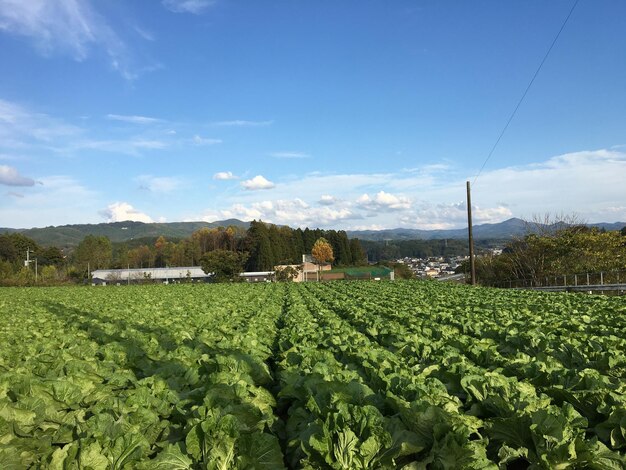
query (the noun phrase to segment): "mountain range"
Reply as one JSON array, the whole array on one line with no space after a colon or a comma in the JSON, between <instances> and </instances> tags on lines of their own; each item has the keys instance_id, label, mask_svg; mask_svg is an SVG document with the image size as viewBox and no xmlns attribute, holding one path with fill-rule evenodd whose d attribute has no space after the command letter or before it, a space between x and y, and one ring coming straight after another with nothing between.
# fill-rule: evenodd
<instances>
[{"instance_id":1,"label":"mountain range","mask_svg":"<svg viewBox=\"0 0 626 470\"><path fill-rule=\"evenodd\" d=\"M228 219L211 223L204 222L145 223L132 221L92 224L78 224L25 229L0 228L0 233L7 233L17 232L21 233L42 245L47 246L53 245L62 248L71 248L77 246L86 235L106 236L113 242L123 242L135 239L164 237L170 239L177 239L189 237L194 232L202 228L215 228L220 226L225 227L232 225L245 229L249 228L249 223L236 219Z\"/></svg>"},{"instance_id":2,"label":"mountain range","mask_svg":"<svg viewBox=\"0 0 626 470\"><path fill-rule=\"evenodd\" d=\"M427 230L398 228L396 229L356 231L348 231L349 238L358 238L364 240L382 241L385 240L401 240L420 239L424 240L441 239L464 239L468 237L468 228L441 230ZM512 218L499 223L474 225L473 228L473 235L475 239L487 239L506 240L518 236L522 236L530 230L532 230L534 223L530 223L518 218ZM614 223L601 223L585 224L591 227L595 227L608 230L620 230L626 226L626 222L616 222Z\"/></svg>"},{"instance_id":3,"label":"mountain range","mask_svg":"<svg viewBox=\"0 0 626 470\"><path fill-rule=\"evenodd\" d=\"M107 236L112 242L121 242L143 238L156 238L160 236L171 239L178 239L188 237L195 231L201 228L225 227L231 225L245 229L249 228L249 222L233 219L211 222L199 222L145 223L131 221L94 224L79 224L26 229L0 228L0 233L20 232L43 246L53 245L62 248L73 248L87 235ZM420 239L424 240L441 239L467 239L467 229L431 230L396 228L397 229L347 231L349 237L375 241ZM474 225L473 230L474 239L488 239L505 240L522 235L528 231L528 223L518 218L512 218L499 223ZM587 225L610 230L620 230L626 226L626 222L596 223Z\"/></svg>"}]
</instances>

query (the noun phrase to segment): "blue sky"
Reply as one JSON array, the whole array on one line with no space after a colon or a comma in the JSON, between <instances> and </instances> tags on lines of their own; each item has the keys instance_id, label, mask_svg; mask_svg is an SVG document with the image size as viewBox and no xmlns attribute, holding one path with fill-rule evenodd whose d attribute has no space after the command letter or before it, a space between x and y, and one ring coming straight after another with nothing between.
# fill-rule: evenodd
<instances>
[{"instance_id":1,"label":"blue sky","mask_svg":"<svg viewBox=\"0 0 626 470\"><path fill-rule=\"evenodd\" d=\"M465 223L465 180L473 181L474 222L487 223L548 213L574 213L588 222L626 220L626 3L621 0L581 0L504 137L477 180L476 175L573 4L573 0L381 1L290 1L166 0L160 1L0 0L0 227L25 227L127 220L160 221L258 219L287 225L350 229L407 227L428 228L462 227Z\"/></svg>"}]
</instances>

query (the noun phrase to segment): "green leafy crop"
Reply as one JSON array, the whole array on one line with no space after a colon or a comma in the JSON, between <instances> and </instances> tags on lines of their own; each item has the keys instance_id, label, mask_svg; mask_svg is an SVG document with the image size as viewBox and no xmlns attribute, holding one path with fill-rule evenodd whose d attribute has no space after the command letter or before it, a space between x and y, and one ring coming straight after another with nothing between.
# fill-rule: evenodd
<instances>
[{"instance_id":1,"label":"green leafy crop","mask_svg":"<svg viewBox=\"0 0 626 470\"><path fill-rule=\"evenodd\" d=\"M625 299L499 290L416 282L356 282L194 285L1 289L0 303L0 469L48 468L53 469L400 469L626 469L626 304Z\"/></svg>"}]
</instances>

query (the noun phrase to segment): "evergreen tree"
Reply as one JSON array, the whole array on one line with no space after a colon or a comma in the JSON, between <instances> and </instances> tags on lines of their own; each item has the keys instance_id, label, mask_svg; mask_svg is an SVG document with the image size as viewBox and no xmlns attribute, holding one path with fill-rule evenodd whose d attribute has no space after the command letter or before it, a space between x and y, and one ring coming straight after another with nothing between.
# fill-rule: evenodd
<instances>
[{"instance_id":1,"label":"evergreen tree","mask_svg":"<svg viewBox=\"0 0 626 470\"><path fill-rule=\"evenodd\" d=\"M282 234L279 229L276 225L273 224L269 226L268 231L269 241L272 249L273 259L273 265L278 263L285 264L289 257L288 252L287 240L285 240ZM274 268L271 266L270 270Z\"/></svg>"},{"instance_id":2,"label":"evergreen tree","mask_svg":"<svg viewBox=\"0 0 626 470\"><path fill-rule=\"evenodd\" d=\"M351 265L352 263L352 259L350 245L349 240L345 231L337 231L337 245L338 245L336 253L336 264L344 266Z\"/></svg>"},{"instance_id":3,"label":"evergreen tree","mask_svg":"<svg viewBox=\"0 0 626 470\"><path fill-rule=\"evenodd\" d=\"M311 250L317 238L313 230L308 229L310 228L305 228L303 232L303 243L304 253L308 253L307 254L311 253Z\"/></svg>"},{"instance_id":4,"label":"evergreen tree","mask_svg":"<svg viewBox=\"0 0 626 470\"><path fill-rule=\"evenodd\" d=\"M261 221L252 220L247 233L245 247L249 253L248 262L246 266L249 271L265 271L272 270L275 264L273 252L269 236L269 231L266 225Z\"/></svg>"},{"instance_id":5,"label":"evergreen tree","mask_svg":"<svg viewBox=\"0 0 626 470\"><path fill-rule=\"evenodd\" d=\"M308 253L305 249L303 238L303 230L299 228L292 232L292 241L294 256L293 263L300 263L302 259L302 255Z\"/></svg>"},{"instance_id":6,"label":"evergreen tree","mask_svg":"<svg viewBox=\"0 0 626 470\"><path fill-rule=\"evenodd\" d=\"M355 238L350 240L351 264L354 265L358 265L367 264L367 258L365 253L359 240Z\"/></svg>"}]
</instances>

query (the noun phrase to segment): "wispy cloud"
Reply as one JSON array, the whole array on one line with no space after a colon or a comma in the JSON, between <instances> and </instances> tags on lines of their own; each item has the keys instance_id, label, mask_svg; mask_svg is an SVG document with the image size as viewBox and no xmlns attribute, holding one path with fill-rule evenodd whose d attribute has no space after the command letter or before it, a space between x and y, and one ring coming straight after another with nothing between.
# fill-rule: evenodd
<instances>
[{"instance_id":1,"label":"wispy cloud","mask_svg":"<svg viewBox=\"0 0 626 470\"><path fill-rule=\"evenodd\" d=\"M222 139L209 138L205 138L198 135L194 135L193 139L192 137L192 142L196 145L200 146L201 145L213 145L222 143Z\"/></svg>"},{"instance_id":2,"label":"wispy cloud","mask_svg":"<svg viewBox=\"0 0 626 470\"><path fill-rule=\"evenodd\" d=\"M93 49L102 50L109 58L111 67L128 80L134 80L142 70L146 71L154 66L140 67L136 66L127 45L109 25L105 18L96 11L88 0L31 0L27 1L13 0L1 0L0 5L0 31L29 38L40 53L46 57L58 54L70 56L79 62L87 59Z\"/></svg>"},{"instance_id":3,"label":"wispy cloud","mask_svg":"<svg viewBox=\"0 0 626 470\"><path fill-rule=\"evenodd\" d=\"M273 120L260 121L242 120L228 120L226 121L220 121L214 122L211 124L215 126L232 127L265 127L273 125Z\"/></svg>"},{"instance_id":4,"label":"wispy cloud","mask_svg":"<svg viewBox=\"0 0 626 470\"><path fill-rule=\"evenodd\" d=\"M132 140L131 145L136 148L145 149L163 149L169 145L163 141L155 140L149 140L139 139L137 140Z\"/></svg>"},{"instance_id":5,"label":"wispy cloud","mask_svg":"<svg viewBox=\"0 0 626 470\"><path fill-rule=\"evenodd\" d=\"M116 153L121 155L140 156L146 152L167 149L179 149L191 146L207 146L221 143L221 139L207 138L192 133L192 137L180 137L174 128L177 124L153 116L111 113L103 116L110 126L90 127L95 124L90 121L81 120L81 127L15 103L0 98L0 160L16 160L23 161L26 157L17 158L16 155L53 154L72 157L85 155L86 151ZM113 123L123 123L129 125L117 125Z\"/></svg>"},{"instance_id":6,"label":"wispy cloud","mask_svg":"<svg viewBox=\"0 0 626 470\"><path fill-rule=\"evenodd\" d=\"M273 152L269 154L270 156L275 158L292 159L301 159L308 158L311 156L303 152L286 151L282 152Z\"/></svg>"},{"instance_id":7,"label":"wispy cloud","mask_svg":"<svg viewBox=\"0 0 626 470\"><path fill-rule=\"evenodd\" d=\"M34 186L35 182L34 179L27 177L21 175L18 170L10 166L4 165L0 165L0 184L8 186Z\"/></svg>"},{"instance_id":8,"label":"wispy cloud","mask_svg":"<svg viewBox=\"0 0 626 470\"><path fill-rule=\"evenodd\" d=\"M137 115L127 115L109 114L105 117L110 120L120 121L135 124L142 124L140 125L153 124L163 122L161 119L156 118Z\"/></svg>"},{"instance_id":9,"label":"wispy cloud","mask_svg":"<svg viewBox=\"0 0 626 470\"><path fill-rule=\"evenodd\" d=\"M87 188L72 177L64 175L39 177L42 184L37 184L24 193L20 193L23 197L16 196L6 203L0 206L0 220L10 223L9 227L38 227L74 223L78 221L86 223L94 223L98 221L93 207L98 207L97 193Z\"/></svg>"},{"instance_id":10,"label":"wispy cloud","mask_svg":"<svg viewBox=\"0 0 626 470\"><path fill-rule=\"evenodd\" d=\"M67 146L56 149L61 153L72 153L84 150L90 150L111 153L116 153L121 155L140 156L143 150L163 150L169 146L168 142L152 139L145 139L132 137L128 139L109 140L87 139L73 142Z\"/></svg>"},{"instance_id":11,"label":"wispy cloud","mask_svg":"<svg viewBox=\"0 0 626 470\"><path fill-rule=\"evenodd\" d=\"M140 189L146 190L155 193L169 193L174 191L180 189L183 183L181 179L177 177L158 177L151 175L141 175L134 179L140 184Z\"/></svg>"},{"instance_id":12,"label":"wispy cloud","mask_svg":"<svg viewBox=\"0 0 626 470\"><path fill-rule=\"evenodd\" d=\"M138 35L144 39L144 40L151 41L155 41L156 39L155 35L152 32L138 26L135 26L134 28Z\"/></svg>"},{"instance_id":13,"label":"wispy cloud","mask_svg":"<svg viewBox=\"0 0 626 470\"><path fill-rule=\"evenodd\" d=\"M76 136L83 131L78 127L53 118L45 114L33 112L22 106L16 103L0 99L0 147L25 147L32 144L33 140L41 142L47 142L60 137Z\"/></svg>"},{"instance_id":14,"label":"wispy cloud","mask_svg":"<svg viewBox=\"0 0 626 470\"><path fill-rule=\"evenodd\" d=\"M189 13L197 15L201 14L217 2L214 0L163 0L162 3L167 9L173 12L180 13Z\"/></svg>"},{"instance_id":15,"label":"wispy cloud","mask_svg":"<svg viewBox=\"0 0 626 470\"><path fill-rule=\"evenodd\" d=\"M155 222L152 218L146 214L134 208L133 206L126 202L116 202L109 205L98 213L105 218L106 222L115 222L132 221L148 223Z\"/></svg>"},{"instance_id":16,"label":"wispy cloud","mask_svg":"<svg viewBox=\"0 0 626 470\"><path fill-rule=\"evenodd\" d=\"M8 196L18 198L23 198L25 197L24 194L13 191L8 191L10 192L4 193Z\"/></svg>"},{"instance_id":17,"label":"wispy cloud","mask_svg":"<svg viewBox=\"0 0 626 470\"><path fill-rule=\"evenodd\" d=\"M57 51L68 53L78 60L84 60L87 56L90 47L98 41L99 29L97 16L87 2L75 0L25 1L4 0L0 2L0 30L28 37L34 41L38 49L45 55L49 55Z\"/></svg>"},{"instance_id":18,"label":"wispy cloud","mask_svg":"<svg viewBox=\"0 0 626 470\"><path fill-rule=\"evenodd\" d=\"M252 191L259 190L265 190L274 188L275 184L267 179L261 175L257 175L251 179L243 181L241 185L244 189Z\"/></svg>"},{"instance_id":19,"label":"wispy cloud","mask_svg":"<svg viewBox=\"0 0 626 470\"><path fill-rule=\"evenodd\" d=\"M0 161L13 161L24 160L25 158L26 157L21 157L17 155L5 154L0 154Z\"/></svg>"},{"instance_id":20,"label":"wispy cloud","mask_svg":"<svg viewBox=\"0 0 626 470\"><path fill-rule=\"evenodd\" d=\"M239 178L232 173L233 172L228 171L226 172L219 172L214 174L213 177L214 180L231 180Z\"/></svg>"}]
</instances>

